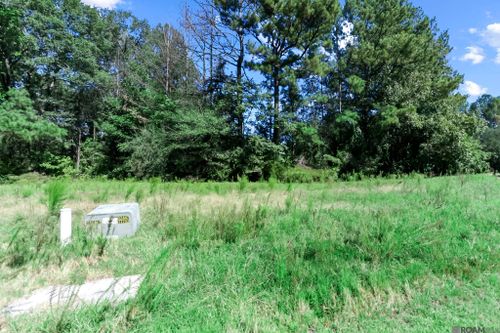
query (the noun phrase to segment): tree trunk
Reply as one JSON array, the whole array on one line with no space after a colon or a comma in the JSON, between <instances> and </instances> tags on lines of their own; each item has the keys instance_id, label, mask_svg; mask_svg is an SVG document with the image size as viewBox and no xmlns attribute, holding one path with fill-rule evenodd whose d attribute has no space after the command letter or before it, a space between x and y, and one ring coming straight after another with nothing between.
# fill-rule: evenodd
<instances>
[{"instance_id":1,"label":"tree trunk","mask_svg":"<svg viewBox=\"0 0 500 333\"><path fill-rule=\"evenodd\" d=\"M170 86L170 60L171 56L170 53L171 48L170 33L170 26L164 26L163 33L165 48L165 55L164 53L165 59L166 71L165 76L166 74L165 81L165 92L167 96L168 94L169 96L171 87Z\"/></svg>"},{"instance_id":2,"label":"tree trunk","mask_svg":"<svg viewBox=\"0 0 500 333\"><path fill-rule=\"evenodd\" d=\"M279 72L279 68L277 65L273 70L273 95L274 105L273 124L273 143L279 144L281 139L280 116L280 85Z\"/></svg>"},{"instance_id":3,"label":"tree trunk","mask_svg":"<svg viewBox=\"0 0 500 333\"><path fill-rule=\"evenodd\" d=\"M214 13L212 7L209 19L210 42L209 47L209 93L210 105L212 105L213 107L214 101L214 46L215 42L214 29L214 22L215 18Z\"/></svg>"},{"instance_id":4,"label":"tree trunk","mask_svg":"<svg viewBox=\"0 0 500 333\"><path fill-rule=\"evenodd\" d=\"M81 153L81 149L82 137L81 128L79 128L78 131L78 140L76 150L76 170L78 173L80 169Z\"/></svg>"},{"instance_id":5,"label":"tree trunk","mask_svg":"<svg viewBox=\"0 0 500 333\"><path fill-rule=\"evenodd\" d=\"M2 75L2 83L4 91L6 91L10 88L12 83L11 80L11 69L9 60L6 57L4 61L5 67L5 73L2 73L5 75Z\"/></svg>"},{"instance_id":6,"label":"tree trunk","mask_svg":"<svg viewBox=\"0 0 500 333\"><path fill-rule=\"evenodd\" d=\"M239 53L237 61L236 79L237 83L237 116L239 136L242 138L244 137L244 119L243 96L242 78L243 74L244 52L245 45L244 47L244 36L242 31L238 32L239 42Z\"/></svg>"},{"instance_id":7,"label":"tree trunk","mask_svg":"<svg viewBox=\"0 0 500 333\"><path fill-rule=\"evenodd\" d=\"M339 75L339 110L341 114L342 112L342 84L340 76L340 72Z\"/></svg>"}]
</instances>

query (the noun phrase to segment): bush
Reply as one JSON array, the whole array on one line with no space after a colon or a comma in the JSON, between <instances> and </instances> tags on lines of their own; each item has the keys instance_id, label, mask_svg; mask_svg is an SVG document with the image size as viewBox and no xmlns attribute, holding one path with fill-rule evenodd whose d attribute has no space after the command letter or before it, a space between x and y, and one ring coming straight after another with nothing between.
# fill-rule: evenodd
<instances>
[{"instance_id":1,"label":"bush","mask_svg":"<svg viewBox=\"0 0 500 333\"><path fill-rule=\"evenodd\" d=\"M495 128L491 128L486 130L486 131L482 137L482 144L484 148L490 155L489 160L490 166L494 172L500 172L500 126Z\"/></svg>"},{"instance_id":2,"label":"bush","mask_svg":"<svg viewBox=\"0 0 500 333\"><path fill-rule=\"evenodd\" d=\"M243 174L247 176L250 181L257 181L264 178L266 180L273 176L279 177L284 170L285 159L284 158L285 152L283 146L277 145L266 139L257 136L253 136L248 139L243 151L243 162L242 164Z\"/></svg>"},{"instance_id":3,"label":"bush","mask_svg":"<svg viewBox=\"0 0 500 333\"><path fill-rule=\"evenodd\" d=\"M458 114L453 117L444 114L440 114L431 118L427 125L430 129L423 129L429 132L429 138L426 142L422 144L420 152L420 160L423 164L423 172L428 172L439 174L476 173L485 172L488 168L488 154L482 150L479 140L475 139L481 129L479 120L469 115L463 114Z\"/></svg>"},{"instance_id":4,"label":"bush","mask_svg":"<svg viewBox=\"0 0 500 333\"><path fill-rule=\"evenodd\" d=\"M338 179L338 171L334 169L320 169L320 170L301 167L297 167L288 169L283 173L279 179L280 181L288 183L308 183L317 182L334 181Z\"/></svg>"},{"instance_id":5,"label":"bush","mask_svg":"<svg viewBox=\"0 0 500 333\"><path fill-rule=\"evenodd\" d=\"M93 140L88 140L82 145L81 154L80 173L85 175L92 176L102 175L106 172L107 168L105 164L106 162L106 156L104 150L104 146L100 142Z\"/></svg>"},{"instance_id":6,"label":"bush","mask_svg":"<svg viewBox=\"0 0 500 333\"><path fill-rule=\"evenodd\" d=\"M66 156L58 156L48 153L46 157L46 161L40 165L40 170L44 173L50 176L72 176L76 175L76 170L73 162L70 157Z\"/></svg>"},{"instance_id":7,"label":"bush","mask_svg":"<svg viewBox=\"0 0 500 333\"><path fill-rule=\"evenodd\" d=\"M132 154L125 164L132 175L139 178L161 177L165 179L188 178L221 180L229 178L233 172L233 165L239 154L234 155L234 151L230 145L225 144L230 141L230 131L228 125L211 110L178 109L176 105L170 105L171 109L161 110L156 113L148 127L143 130L139 135L121 147L124 151Z\"/></svg>"},{"instance_id":8,"label":"bush","mask_svg":"<svg viewBox=\"0 0 500 333\"><path fill-rule=\"evenodd\" d=\"M319 133L317 128L311 126L303 123L294 123L289 130L291 135L291 138L288 143L291 155L291 158L297 162L302 161L307 165L311 167L318 168L326 167L332 160L330 156L325 154L326 149L326 145Z\"/></svg>"}]
</instances>

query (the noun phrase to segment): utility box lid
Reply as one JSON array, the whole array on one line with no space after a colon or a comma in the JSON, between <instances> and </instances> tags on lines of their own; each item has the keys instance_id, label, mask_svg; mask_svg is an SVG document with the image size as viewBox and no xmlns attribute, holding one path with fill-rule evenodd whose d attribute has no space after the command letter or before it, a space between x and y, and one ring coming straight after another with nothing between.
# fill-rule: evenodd
<instances>
[{"instance_id":1,"label":"utility box lid","mask_svg":"<svg viewBox=\"0 0 500 333\"><path fill-rule=\"evenodd\" d=\"M127 203L123 204L116 204L100 205L84 217L85 224L90 226L96 233L101 234L106 237L117 238L131 236L135 234L140 224L140 215L138 203Z\"/></svg>"}]
</instances>

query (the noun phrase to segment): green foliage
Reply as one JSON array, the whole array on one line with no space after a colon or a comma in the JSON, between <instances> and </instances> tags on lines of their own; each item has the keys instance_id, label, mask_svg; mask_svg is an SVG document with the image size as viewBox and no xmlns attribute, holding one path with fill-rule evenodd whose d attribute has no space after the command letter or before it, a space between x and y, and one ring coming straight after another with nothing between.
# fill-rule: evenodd
<instances>
[{"instance_id":1,"label":"green foliage","mask_svg":"<svg viewBox=\"0 0 500 333\"><path fill-rule=\"evenodd\" d=\"M297 76L312 72L319 71L318 66L319 61L315 59L318 55L318 50L331 30L332 24L336 19L339 12L339 3L335 0L312 1L296 0L264 0L256 2L256 15L258 22L252 27L253 33L257 40L251 43L249 48L251 53L259 60L252 63L251 67L258 70L270 80L268 86L272 93L272 107L266 111L272 110L269 114L264 114L266 124L270 124L268 130L271 134L273 143L280 144L285 121L282 114L280 99L282 95L282 87L286 87L290 103L296 103L299 96L298 91ZM291 112L298 111L293 106Z\"/></svg>"},{"instance_id":2,"label":"green foliage","mask_svg":"<svg viewBox=\"0 0 500 333\"><path fill-rule=\"evenodd\" d=\"M41 137L59 137L63 131L56 126L38 117L33 108L32 102L29 97L27 92L24 90L11 89L7 93L0 101L0 137L3 143L12 138L17 138L22 141L31 142Z\"/></svg>"},{"instance_id":3,"label":"green foliage","mask_svg":"<svg viewBox=\"0 0 500 333\"><path fill-rule=\"evenodd\" d=\"M141 203L144 197L144 190L141 188L139 188L135 193L135 202L140 203Z\"/></svg>"},{"instance_id":4,"label":"green foliage","mask_svg":"<svg viewBox=\"0 0 500 333\"><path fill-rule=\"evenodd\" d=\"M366 82L362 79L356 75L352 75L347 79L347 83L348 83L350 88L355 94L360 95L364 93L366 85Z\"/></svg>"},{"instance_id":5,"label":"green foliage","mask_svg":"<svg viewBox=\"0 0 500 333\"><path fill-rule=\"evenodd\" d=\"M452 117L448 114L437 114L428 120L424 129L428 131L430 137L427 142L422 144L421 159L424 163L424 171L429 171L440 174L449 173L475 173L487 171L487 164L488 154L484 152L481 148L480 142L476 138L482 127L480 122L476 119L465 114L457 114Z\"/></svg>"},{"instance_id":6,"label":"green foliage","mask_svg":"<svg viewBox=\"0 0 500 333\"><path fill-rule=\"evenodd\" d=\"M443 110L430 115L420 114L413 108L397 108L389 106L381 109L376 119L376 126L371 137L377 144L377 148L374 152L373 160L376 166L369 173L373 174L379 171L390 173L408 173L415 171L436 174L485 172L487 155L482 151L477 137L482 130L482 123L476 118L464 113L457 113L453 109Z\"/></svg>"},{"instance_id":7,"label":"green foliage","mask_svg":"<svg viewBox=\"0 0 500 333\"><path fill-rule=\"evenodd\" d=\"M0 262L5 264L12 269L18 269L31 264L39 269L54 264L60 265L65 260L69 258L88 257L94 256L98 257L102 256L109 243L107 239L103 237L94 238L86 228L80 224L75 224L73 228L72 242L68 245L64 247L60 247L58 218L55 216L43 216L37 217L33 216L29 218L19 217L12 222L14 226L8 235L9 241L6 248L0 250Z\"/></svg>"},{"instance_id":8,"label":"green foliage","mask_svg":"<svg viewBox=\"0 0 500 333\"><path fill-rule=\"evenodd\" d=\"M409 0L345 0L341 9L337 0L202 0L198 17L185 17L184 27L194 26L199 35L188 38L166 22L154 27L124 11L96 9L76 0L0 0L0 198L6 202L0 209L0 254L2 286L39 274L47 264L61 269L61 275L76 266L92 269L96 275L112 272L117 276L148 273L136 299L121 305L90 307L54 318L52 314L12 321L13 331L226 331L302 332L339 331L404 331L447 330L451 322L471 324L480 312L485 323L494 327L498 305L498 219L500 207L497 178L485 175L426 179L415 172L431 175L474 173L500 169L499 99L485 94L467 109L466 98L455 92L464 78L449 65L449 35ZM139 202L146 221L135 237L114 243L101 236L95 240L81 224L74 224L73 243L61 249L57 234L57 215L69 195L90 205L118 197ZM13 175L36 171L53 176L105 176L100 180L51 180L34 173L20 177ZM49 214L36 214L37 209L13 209L36 206L41 197ZM151 178L148 182L103 180L107 178ZM198 183L194 180L231 180L239 183ZM0 288L2 299L13 297L12 288ZM373 179L372 175L390 175L389 179ZM339 177L358 183L334 182ZM180 180L174 183L162 184L163 180ZM192 21L203 18L206 26ZM403 320L393 320L396 312Z\"/></svg>"},{"instance_id":9,"label":"green foliage","mask_svg":"<svg viewBox=\"0 0 500 333\"><path fill-rule=\"evenodd\" d=\"M46 199L45 200L48 211L51 216L58 216L60 208L61 209L68 194L67 183L62 180L57 180L51 182L46 185L45 190Z\"/></svg>"},{"instance_id":10,"label":"green foliage","mask_svg":"<svg viewBox=\"0 0 500 333\"><path fill-rule=\"evenodd\" d=\"M16 268L24 266L30 262L34 262L42 264L54 259L57 257L58 238L57 219L54 217L42 217L31 220L23 218L17 218L15 221L15 226L9 236L9 243L5 251L2 251L0 261L6 263L7 266Z\"/></svg>"},{"instance_id":11,"label":"green foliage","mask_svg":"<svg viewBox=\"0 0 500 333\"><path fill-rule=\"evenodd\" d=\"M128 186L125 193L124 199L127 200L131 197L132 193L135 191L136 187L136 185L134 184L132 184Z\"/></svg>"},{"instance_id":12,"label":"green foliage","mask_svg":"<svg viewBox=\"0 0 500 333\"><path fill-rule=\"evenodd\" d=\"M22 50L24 42L24 38L21 24L20 24L22 13L17 7L7 5L3 2L0 2L0 59L2 60L0 63L0 94L7 91L12 87L18 73L14 73L11 68L15 63L19 61L22 55Z\"/></svg>"},{"instance_id":13,"label":"green foliage","mask_svg":"<svg viewBox=\"0 0 500 333\"><path fill-rule=\"evenodd\" d=\"M161 183L161 178L157 177L153 178L152 177L149 181L149 194L151 195L155 194L158 190L158 188Z\"/></svg>"},{"instance_id":14,"label":"green foliage","mask_svg":"<svg viewBox=\"0 0 500 333\"><path fill-rule=\"evenodd\" d=\"M39 168L44 174L52 176L74 176L76 173L73 162L70 157L66 156L56 156L50 153L48 153L44 159L45 161L40 164Z\"/></svg>"},{"instance_id":15,"label":"green foliage","mask_svg":"<svg viewBox=\"0 0 500 333\"><path fill-rule=\"evenodd\" d=\"M500 123L500 97L496 98L490 95L481 95L470 107L469 113L470 112L485 120L490 127L497 127Z\"/></svg>"},{"instance_id":16,"label":"green foliage","mask_svg":"<svg viewBox=\"0 0 500 333\"><path fill-rule=\"evenodd\" d=\"M34 189L31 187L26 187L22 190L21 194L23 198L27 198L31 197L34 193Z\"/></svg>"},{"instance_id":17,"label":"green foliage","mask_svg":"<svg viewBox=\"0 0 500 333\"><path fill-rule=\"evenodd\" d=\"M81 156L80 173L85 175L92 176L97 176L105 173L109 168L105 165L108 161L107 159L104 144L96 140L88 140L82 145L81 152Z\"/></svg>"},{"instance_id":18,"label":"green foliage","mask_svg":"<svg viewBox=\"0 0 500 333\"><path fill-rule=\"evenodd\" d=\"M486 152L490 153L489 161L491 168L496 172L500 172L500 125L499 127L487 129L483 135L481 139L483 145Z\"/></svg>"},{"instance_id":19,"label":"green foliage","mask_svg":"<svg viewBox=\"0 0 500 333\"><path fill-rule=\"evenodd\" d=\"M332 182L337 180L338 176L338 172L334 169L312 169L300 167L294 167L286 170L280 178L280 181L288 183L303 183L326 182Z\"/></svg>"},{"instance_id":20,"label":"green foliage","mask_svg":"<svg viewBox=\"0 0 500 333\"><path fill-rule=\"evenodd\" d=\"M253 180L285 177L286 169L295 165L320 169L338 169L341 175L407 174L415 171L436 174L484 171L487 157L482 148L492 151L491 145L477 144L484 126L476 119L481 118L493 129L498 123L499 98L484 95L467 110L466 99L455 93L463 78L448 64L449 38L422 10L406 0L346 0L340 5L337 0L316 0L202 1L197 14L186 13L183 25L191 35L187 36L166 22L154 27L124 11L95 9L78 1L12 0L0 4L0 176L36 171L52 175L214 180L236 180L240 175ZM261 72L262 76L248 75L247 71Z\"/></svg>"},{"instance_id":21,"label":"green foliage","mask_svg":"<svg viewBox=\"0 0 500 333\"><path fill-rule=\"evenodd\" d=\"M7 93L4 98L0 98L0 174L18 174L38 169L44 158L44 151L49 154L51 150L61 145L61 139L65 132L60 128L53 124L37 116L33 108L32 102L25 90L10 89Z\"/></svg>"},{"instance_id":22,"label":"green foliage","mask_svg":"<svg viewBox=\"0 0 500 333\"><path fill-rule=\"evenodd\" d=\"M277 173L284 163L285 153L283 146L274 144L267 140L257 136L251 136L248 140L244 148L243 155L243 174L247 176L252 181L256 181L262 179L269 179L272 175Z\"/></svg>"},{"instance_id":23,"label":"green foliage","mask_svg":"<svg viewBox=\"0 0 500 333\"><path fill-rule=\"evenodd\" d=\"M240 191L244 191L248 186L249 180L247 176L245 175L239 178L239 189Z\"/></svg>"},{"instance_id":24,"label":"green foliage","mask_svg":"<svg viewBox=\"0 0 500 333\"><path fill-rule=\"evenodd\" d=\"M152 123L138 136L124 147L131 152L131 156L127 164L132 171L134 176L141 178L148 177L161 177L171 179L187 177L192 177L200 179L228 179L234 171L232 163L232 152L225 145L230 133L227 124L210 110L181 109L171 102L166 109L159 111L154 114Z\"/></svg>"},{"instance_id":25,"label":"green foliage","mask_svg":"<svg viewBox=\"0 0 500 333\"><path fill-rule=\"evenodd\" d=\"M17 228L13 231L9 241L9 244L5 253L2 253L2 262L6 262L7 265L13 267L18 267L24 265L27 261L31 259L31 255L29 252L30 249L26 245L27 242L31 237L23 226L25 225L25 221L21 218L17 218L14 223L18 224Z\"/></svg>"},{"instance_id":26,"label":"green foliage","mask_svg":"<svg viewBox=\"0 0 500 333\"><path fill-rule=\"evenodd\" d=\"M447 34L439 32L435 21L426 16L421 9L415 6L410 1L390 0L381 1L373 0L348 0L345 5L343 14L344 18L353 24L353 35L355 42L340 55L344 58L339 64L352 85L353 97L345 96L349 104L357 107L365 118L376 103L400 106L430 107L435 102L448 97L459 85L462 78L453 71L447 63L446 56L450 51Z\"/></svg>"},{"instance_id":27,"label":"green foliage","mask_svg":"<svg viewBox=\"0 0 500 333\"><path fill-rule=\"evenodd\" d=\"M294 123L289 130L292 138L288 144L293 159L297 162L301 162L302 164L306 164L311 167L321 168L327 166L328 162L330 162L327 157L325 157L327 151L325 142L324 142L319 133L317 128L303 123Z\"/></svg>"},{"instance_id":28,"label":"green foliage","mask_svg":"<svg viewBox=\"0 0 500 333\"><path fill-rule=\"evenodd\" d=\"M462 114L465 99L454 94L462 79L448 64L446 58L450 50L447 33L440 33L434 20L429 19L423 12L408 1L390 0L385 1L367 0L346 1L341 19L334 28L332 51L339 60L331 65L331 75L326 86L330 91L333 110L327 115L321 131L330 150L329 154L341 160L343 173L361 172L365 174L424 172L440 173L477 172L484 170L484 155L478 145L477 135L481 130L480 123Z\"/></svg>"},{"instance_id":29,"label":"green foliage","mask_svg":"<svg viewBox=\"0 0 500 333\"><path fill-rule=\"evenodd\" d=\"M94 194L92 198L94 203L99 204L104 204L108 201L110 193L109 192L109 188L101 188Z\"/></svg>"}]
</instances>

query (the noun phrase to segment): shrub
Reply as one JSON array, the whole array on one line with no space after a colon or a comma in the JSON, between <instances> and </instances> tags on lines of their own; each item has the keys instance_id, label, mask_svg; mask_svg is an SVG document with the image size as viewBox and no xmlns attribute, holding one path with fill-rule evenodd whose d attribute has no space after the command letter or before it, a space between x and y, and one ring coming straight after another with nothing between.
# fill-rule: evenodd
<instances>
[{"instance_id":1,"label":"shrub","mask_svg":"<svg viewBox=\"0 0 500 333\"><path fill-rule=\"evenodd\" d=\"M338 171L334 169L323 169L319 170L301 167L298 166L294 168L287 169L280 178L280 181L288 183L310 183L315 182L334 181L338 179Z\"/></svg>"},{"instance_id":2,"label":"shrub","mask_svg":"<svg viewBox=\"0 0 500 333\"><path fill-rule=\"evenodd\" d=\"M181 109L170 101L166 110L158 110L152 117L150 124L133 139L122 146L123 151L131 154L126 163L127 167L134 177L141 178L160 177L167 179L185 178L222 180L227 179L232 175L235 156L230 145L225 144L230 141L230 131L228 125L211 110Z\"/></svg>"},{"instance_id":3,"label":"shrub","mask_svg":"<svg viewBox=\"0 0 500 333\"><path fill-rule=\"evenodd\" d=\"M278 178L283 169L285 161L284 160L285 151L283 146L275 144L263 138L255 136L251 136L248 140L243 152L243 173L248 177L250 181L257 181L261 179L268 179L273 175Z\"/></svg>"},{"instance_id":4,"label":"shrub","mask_svg":"<svg viewBox=\"0 0 500 333\"><path fill-rule=\"evenodd\" d=\"M52 176L73 176L77 173L73 162L70 157L66 156L57 156L51 153L48 153L45 158L45 162L40 164L40 170L46 174Z\"/></svg>"},{"instance_id":5,"label":"shrub","mask_svg":"<svg viewBox=\"0 0 500 333\"><path fill-rule=\"evenodd\" d=\"M500 172L500 126L495 128L487 129L482 138L482 144L485 150L490 154L489 159L490 166L494 172Z\"/></svg>"},{"instance_id":6,"label":"shrub","mask_svg":"<svg viewBox=\"0 0 500 333\"><path fill-rule=\"evenodd\" d=\"M94 176L100 175L105 173L107 166L105 165L106 161L106 156L103 144L97 141L93 140L88 140L83 143L81 150L81 155L80 172L85 175Z\"/></svg>"},{"instance_id":7,"label":"shrub","mask_svg":"<svg viewBox=\"0 0 500 333\"><path fill-rule=\"evenodd\" d=\"M459 113L440 112L425 120L424 125L423 132L428 138L421 144L419 154L419 160L415 163L421 163L420 171L430 171L435 174L477 173L486 171L488 167L487 160L489 155L481 149L480 141L477 138L484 128L482 121L470 115Z\"/></svg>"},{"instance_id":8,"label":"shrub","mask_svg":"<svg viewBox=\"0 0 500 333\"><path fill-rule=\"evenodd\" d=\"M239 179L239 189L240 191L244 191L247 188L249 181L248 177L244 175L240 178Z\"/></svg>"}]
</instances>

